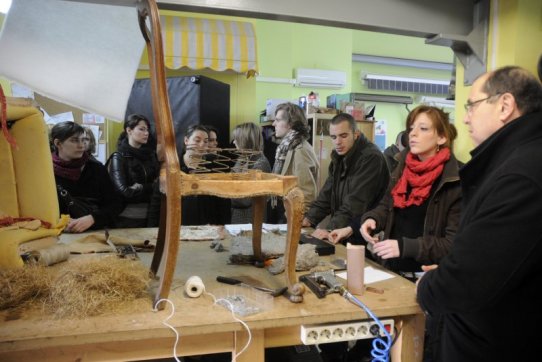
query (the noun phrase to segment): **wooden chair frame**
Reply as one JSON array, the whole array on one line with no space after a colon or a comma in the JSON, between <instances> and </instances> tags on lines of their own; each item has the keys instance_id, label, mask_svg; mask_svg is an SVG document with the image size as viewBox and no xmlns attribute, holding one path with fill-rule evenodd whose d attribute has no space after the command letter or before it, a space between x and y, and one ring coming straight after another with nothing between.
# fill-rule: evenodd
<instances>
[{"instance_id":1,"label":"wooden chair frame","mask_svg":"<svg viewBox=\"0 0 542 362\"><path fill-rule=\"evenodd\" d=\"M166 195L162 197L162 206L157 243L150 270L153 275L157 275L161 264L165 263L157 292L154 301L156 308L163 309L166 303L156 303L160 300L168 297L173 279L180 245L181 211L181 200L183 196L194 195L211 195L228 198L253 197L253 237L252 242L255 259L263 263L261 247L262 224L267 195L283 196L288 223L287 240L284 260L286 282L292 295L300 294L293 285L297 282L295 272L296 256L303 214L303 194L297 186L297 178L293 176L281 176L267 173L253 172L242 175L236 174L187 174L180 171L166 82L159 14L155 0L146 0L138 3L138 16L140 28L145 39L149 59L152 101L158 142L161 147L160 156L162 160L161 181L165 178ZM302 296L298 297L291 301L302 302ZM150 28L145 23L149 18Z\"/></svg>"}]
</instances>

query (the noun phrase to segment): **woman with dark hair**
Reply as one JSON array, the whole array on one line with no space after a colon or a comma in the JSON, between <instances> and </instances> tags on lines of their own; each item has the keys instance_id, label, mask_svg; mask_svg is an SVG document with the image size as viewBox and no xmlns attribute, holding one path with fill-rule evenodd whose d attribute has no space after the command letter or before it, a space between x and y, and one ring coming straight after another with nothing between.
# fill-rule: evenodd
<instances>
[{"instance_id":1,"label":"woman with dark hair","mask_svg":"<svg viewBox=\"0 0 542 362\"><path fill-rule=\"evenodd\" d=\"M282 139L276 151L275 158L272 172L280 175L290 175L297 176L298 180L298 185L304 195L304 212L308 211L311 202L315 200L317 196L317 177L319 166L317 157L312 147L308 142L310 129L307 120L303 111L300 107L292 103L284 103L277 106L273 123L275 130L275 137ZM272 198L272 211L271 222L285 223L286 219L284 213L284 208L280 200L276 198Z\"/></svg>"},{"instance_id":2,"label":"woman with dark hair","mask_svg":"<svg viewBox=\"0 0 542 362\"><path fill-rule=\"evenodd\" d=\"M217 128L211 125L204 125L205 128L207 128L209 136L208 139L208 148L213 149L219 148L218 147L218 143L219 145L218 138L218 132Z\"/></svg>"},{"instance_id":3,"label":"woman with dark hair","mask_svg":"<svg viewBox=\"0 0 542 362\"><path fill-rule=\"evenodd\" d=\"M183 150L183 154L180 160L180 166L182 171L186 173L193 173L202 168L205 167L203 162L209 140L209 131L204 125L192 125L187 128L184 138Z\"/></svg>"},{"instance_id":4,"label":"woman with dark hair","mask_svg":"<svg viewBox=\"0 0 542 362\"><path fill-rule=\"evenodd\" d=\"M229 200L207 195L199 195L197 196L186 196L181 198L181 211L182 225L200 225L211 224L220 225L227 224L230 219L230 207ZM182 154L179 159L181 171L185 173L205 173L212 172L212 165L209 165L208 156L207 152L209 135L206 127L202 125L193 125L188 127L185 133ZM153 195L150 208L152 211L153 218L149 218L149 226L157 226L159 222L158 216L160 207L160 194L156 186L155 191Z\"/></svg>"},{"instance_id":5,"label":"woman with dark hair","mask_svg":"<svg viewBox=\"0 0 542 362\"><path fill-rule=\"evenodd\" d=\"M92 229L97 229L114 226L114 217L122 210L122 202L115 192L107 173L106 169L101 163L90 157L85 150L84 141L85 130L81 125L69 121L56 124L52 129L50 137L53 150L52 155L55 178L57 186L60 210L61 214L69 214L71 219L65 231L77 233Z\"/></svg>"},{"instance_id":6,"label":"woman with dark hair","mask_svg":"<svg viewBox=\"0 0 542 362\"><path fill-rule=\"evenodd\" d=\"M240 156L233 168L233 172L238 173L250 170L260 170L267 173L271 172L271 167L268 160L263 153L263 138L261 129L256 123L243 123L235 127L233 131L233 143L238 150L255 151L254 153L244 156ZM231 224L243 224L252 223L252 198L231 199Z\"/></svg>"},{"instance_id":7,"label":"woman with dark hair","mask_svg":"<svg viewBox=\"0 0 542 362\"><path fill-rule=\"evenodd\" d=\"M124 211L116 218L116 226L121 228L138 227L143 227L147 226L149 203L153 188L153 183L157 182L160 167L154 148L149 145L150 133L150 122L144 115L132 114L124 122L123 131L118 138L117 151L112 154L108 162L108 169L111 180L117 192L122 196L125 206Z\"/></svg>"}]
</instances>

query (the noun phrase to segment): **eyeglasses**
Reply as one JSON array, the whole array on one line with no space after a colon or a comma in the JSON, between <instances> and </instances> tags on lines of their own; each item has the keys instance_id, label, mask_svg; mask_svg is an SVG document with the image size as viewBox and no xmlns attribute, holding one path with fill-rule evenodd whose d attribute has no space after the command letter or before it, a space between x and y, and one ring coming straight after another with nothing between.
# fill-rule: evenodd
<instances>
[{"instance_id":1,"label":"eyeglasses","mask_svg":"<svg viewBox=\"0 0 542 362\"><path fill-rule=\"evenodd\" d=\"M469 114L471 114L474 106L480 103L488 100L493 97L502 95L500 94L502 93L496 93L498 94L488 96L488 97L471 102L467 101L468 102L464 104L465 111Z\"/></svg>"}]
</instances>

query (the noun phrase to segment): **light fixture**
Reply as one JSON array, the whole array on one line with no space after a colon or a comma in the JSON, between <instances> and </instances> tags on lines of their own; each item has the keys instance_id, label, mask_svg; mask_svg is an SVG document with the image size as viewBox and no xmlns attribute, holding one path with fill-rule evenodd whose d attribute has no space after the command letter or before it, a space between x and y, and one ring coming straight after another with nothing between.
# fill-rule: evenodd
<instances>
[{"instance_id":1,"label":"light fixture","mask_svg":"<svg viewBox=\"0 0 542 362\"><path fill-rule=\"evenodd\" d=\"M383 80L401 82L412 83L416 83L435 84L447 86L449 85L449 80L441 80L421 78L403 77L398 76L380 75L370 74L366 74L364 77L365 80Z\"/></svg>"},{"instance_id":2,"label":"light fixture","mask_svg":"<svg viewBox=\"0 0 542 362\"><path fill-rule=\"evenodd\" d=\"M435 97L424 96L420 97L420 103L425 104L431 106L445 108L455 108L455 102L454 100L450 100L443 98Z\"/></svg>"},{"instance_id":3,"label":"light fixture","mask_svg":"<svg viewBox=\"0 0 542 362\"><path fill-rule=\"evenodd\" d=\"M352 54L352 62L358 62L374 64L416 68L421 69L452 71L453 67L453 63L420 60L401 58L378 56L363 54Z\"/></svg>"}]
</instances>

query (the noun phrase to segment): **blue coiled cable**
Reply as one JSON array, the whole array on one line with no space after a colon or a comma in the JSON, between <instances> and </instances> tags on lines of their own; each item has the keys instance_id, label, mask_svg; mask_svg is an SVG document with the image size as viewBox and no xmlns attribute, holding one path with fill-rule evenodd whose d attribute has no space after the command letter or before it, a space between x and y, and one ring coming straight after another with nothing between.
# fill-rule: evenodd
<instances>
[{"instance_id":1,"label":"blue coiled cable","mask_svg":"<svg viewBox=\"0 0 542 362\"><path fill-rule=\"evenodd\" d=\"M349 301L365 310L365 311L376 323L379 327L384 333L387 340L386 342L382 337L377 337L373 340L371 354L373 358L373 362L389 362L389 351L391 347L392 343L392 337L378 318L367 306L343 287L340 292L343 297Z\"/></svg>"}]
</instances>

